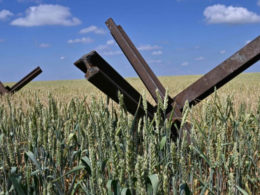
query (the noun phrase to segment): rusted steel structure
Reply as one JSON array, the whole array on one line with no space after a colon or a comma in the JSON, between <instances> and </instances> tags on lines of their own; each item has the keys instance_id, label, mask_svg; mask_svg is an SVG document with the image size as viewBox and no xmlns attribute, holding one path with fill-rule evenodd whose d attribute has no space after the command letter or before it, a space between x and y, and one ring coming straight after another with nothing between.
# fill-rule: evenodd
<instances>
[{"instance_id":1,"label":"rusted steel structure","mask_svg":"<svg viewBox=\"0 0 260 195\"><path fill-rule=\"evenodd\" d=\"M214 88L218 89L228 82L232 79L255 63L260 60L260 36L249 43L230 57L196 81L173 98L177 102L181 110L187 100L190 105L195 105L208 96L214 92Z\"/></svg>"},{"instance_id":2,"label":"rusted steel structure","mask_svg":"<svg viewBox=\"0 0 260 195\"><path fill-rule=\"evenodd\" d=\"M26 85L36 77L40 74L42 73L42 71L40 67L35 68L32 72L31 72L27 75L14 85L11 88L7 86L4 86L0 81L0 95L2 95L6 93L10 93L12 94L18 91Z\"/></svg>"},{"instance_id":3,"label":"rusted steel structure","mask_svg":"<svg viewBox=\"0 0 260 195\"><path fill-rule=\"evenodd\" d=\"M142 97L142 96L118 73L95 51L93 51L79 59L75 64L81 71L85 73L85 78L89 81L112 99L118 103L119 102L118 95L119 90L123 95L125 107L127 111L134 115L137 110L138 106L139 106L138 112L139 111L138 115L142 115L145 113L142 104L138 104ZM155 108L147 101L147 112L148 116L152 118Z\"/></svg>"},{"instance_id":4,"label":"rusted steel structure","mask_svg":"<svg viewBox=\"0 0 260 195\"><path fill-rule=\"evenodd\" d=\"M168 115L172 111L174 112L172 121L176 122L182 119L182 112L185 102L188 101L189 105L195 105L214 92L214 89L218 89L249 67L260 60L260 35L257 38L249 43L226 60L199 79L174 97L167 97L169 103L167 111ZM88 80L118 103L117 94L118 89L125 97L125 103L128 111L133 114L138 107L138 103L141 98L140 94L130 85L124 83L128 83L117 72L94 51L84 56L74 64L85 73ZM165 96L165 89L139 52L121 26L116 24L110 17L106 22L106 24L115 40L137 73L151 95L157 103L156 89L163 100ZM150 117L152 117L155 110L155 107L148 103L149 107L148 112ZM172 132L174 136L182 133L182 131L177 133L176 129L172 128ZM190 130L190 125L186 124L183 129ZM143 114L144 112L142 107L140 107L140 113Z\"/></svg>"}]
</instances>

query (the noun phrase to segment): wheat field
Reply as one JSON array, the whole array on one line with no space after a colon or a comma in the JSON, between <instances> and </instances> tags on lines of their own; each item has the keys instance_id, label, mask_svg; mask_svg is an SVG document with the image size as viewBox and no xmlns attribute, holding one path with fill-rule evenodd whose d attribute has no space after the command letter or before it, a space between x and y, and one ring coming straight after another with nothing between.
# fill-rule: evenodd
<instances>
[{"instance_id":1,"label":"wheat field","mask_svg":"<svg viewBox=\"0 0 260 195\"><path fill-rule=\"evenodd\" d=\"M111 102L107 105L107 98L87 81L83 80L61 81L49 81L33 82L17 93L12 96L5 95L0 98L0 194L150 194L257 194L260 190L260 163L259 159L260 139L260 73L246 73L239 76L193 108L185 106L180 129L187 123L191 123L190 135L185 130L183 137L174 142L170 139L172 120L164 119L167 101L161 100L153 121L146 116L139 119L125 112L122 97L119 93L120 105ZM174 77L159 77L170 95L174 96L198 78L199 76L178 76ZM138 78L129 78L128 81L143 94L147 97L148 101L154 103ZM187 142L186 137L190 137L191 143ZM146 101L141 102L146 108Z\"/></svg>"}]
</instances>

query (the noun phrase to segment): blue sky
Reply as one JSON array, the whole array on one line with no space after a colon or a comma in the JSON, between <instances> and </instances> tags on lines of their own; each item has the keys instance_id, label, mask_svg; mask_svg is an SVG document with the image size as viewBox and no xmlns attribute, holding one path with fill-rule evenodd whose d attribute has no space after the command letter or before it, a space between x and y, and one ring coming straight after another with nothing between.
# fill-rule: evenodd
<instances>
[{"instance_id":1,"label":"blue sky","mask_svg":"<svg viewBox=\"0 0 260 195\"><path fill-rule=\"evenodd\" d=\"M158 75L179 75L204 74L213 68L260 34L260 0L166 0L162 1L154 0L109 0L14 0L0 0L0 80L4 82L18 80L37 66L41 66L44 71L36 80L56 80L79 79L83 78L82 73L72 64L83 55L93 50L97 50L119 73L126 77L132 77L137 75L114 41L104 22L111 16L116 23L122 26L153 70ZM249 72L260 72L260 62L248 69Z\"/></svg>"}]
</instances>

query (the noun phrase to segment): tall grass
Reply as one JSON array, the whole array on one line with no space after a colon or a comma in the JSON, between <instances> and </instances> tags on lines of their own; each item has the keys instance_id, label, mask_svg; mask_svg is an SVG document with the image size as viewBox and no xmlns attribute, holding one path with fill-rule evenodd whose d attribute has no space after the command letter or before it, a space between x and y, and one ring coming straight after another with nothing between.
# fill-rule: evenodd
<instances>
[{"instance_id":1,"label":"tall grass","mask_svg":"<svg viewBox=\"0 0 260 195\"><path fill-rule=\"evenodd\" d=\"M171 120L163 120L166 106L162 102L159 109L152 121L146 116L140 119L129 115L125 112L121 96L120 107L117 109L101 99L94 97L90 102L85 98L73 98L65 103L51 94L46 101L41 101L37 95L24 96L24 100L14 106L13 97L5 96L1 98L0 109L0 166L0 194L13 193L24 194L124 194L257 194L260 190L260 163L259 159L260 137L260 95L253 109L242 103L234 108L234 101L231 97L219 98L216 94L197 109L190 108L186 106L183 112L184 116L182 123L189 122L192 126L190 137L192 142L188 144L186 131L184 131L183 139L172 142L170 138L171 126Z\"/></svg>"}]
</instances>

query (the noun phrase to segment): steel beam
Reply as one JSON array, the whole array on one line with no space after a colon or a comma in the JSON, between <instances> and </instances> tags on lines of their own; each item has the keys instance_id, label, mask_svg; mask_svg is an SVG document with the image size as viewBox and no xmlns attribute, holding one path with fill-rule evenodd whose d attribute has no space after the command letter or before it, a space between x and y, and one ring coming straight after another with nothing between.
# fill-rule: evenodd
<instances>
[{"instance_id":1,"label":"steel beam","mask_svg":"<svg viewBox=\"0 0 260 195\"><path fill-rule=\"evenodd\" d=\"M27 75L13 86L10 89L10 93L14 93L21 89L22 88L26 85L41 73L42 73L42 71L40 67L38 67L35 69Z\"/></svg>"},{"instance_id":2,"label":"steel beam","mask_svg":"<svg viewBox=\"0 0 260 195\"><path fill-rule=\"evenodd\" d=\"M153 98L158 104L156 89L163 100L165 96L165 89L159 80L148 65L142 56L132 42L128 36L120 25L117 26L113 20L113 19L109 18L106 22L106 24L109 29L111 33L111 34L135 70ZM174 112L173 117L172 119L174 123L180 123L182 116L181 110L178 108L180 107L177 102L173 102L172 97L171 99L168 95L168 100L167 117L169 117L170 113L174 107ZM176 130L173 125L172 132L173 136L174 136L178 135L177 130ZM184 129L189 131L190 127L190 126L185 124ZM175 104L174 106L172 105ZM181 134L182 130L180 133Z\"/></svg>"},{"instance_id":3,"label":"steel beam","mask_svg":"<svg viewBox=\"0 0 260 195\"><path fill-rule=\"evenodd\" d=\"M0 80L0 95L2 95L9 92L2 83Z\"/></svg>"},{"instance_id":4,"label":"steel beam","mask_svg":"<svg viewBox=\"0 0 260 195\"><path fill-rule=\"evenodd\" d=\"M164 99L165 91L165 89L159 80L150 68L141 55L130 39L121 26L117 26L111 17L106 22L106 24L110 31L112 35L127 58L141 79L151 95L152 95L153 99L157 102L157 96L156 91L157 89L162 99Z\"/></svg>"},{"instance_id":5,"label":"steel beam","mask_svg":"<svg viewBox=\"0 0 260 195\"><path fill-rule=\"evenodd\" d=\"M85 55L80 59L74 63L81 71L85 73L86 79L90 81L94 85L116 102L119 103L118 96L118 90L123 94L124 102L127 111L134 115L137 111L139 102L142 98L142 97L128 82L109 65L96 51L93 51L86 55ZM148 109L148 116L152 119L155 108L147 101ZM142 104L140 104L139 109L138 115L142 115L145 113Z\"/></svg>"},{"instance_id":6,"label":"steel beam","mask_svg":"<svg viewBox=\"0 0 260 195\"><path fill-rule=\"evenodd\" d=\"M195 105L202 100L214 92L215 87L217 89L224 85L243 71L255 63L260 60L260 37L258 37L248 44L218 66L212 70L174 97L175 98L168 97L169 105L167 111L167 117L169 117L172 109L174 113L172 120L175 122L181 120L183 107L186 101L191 105ZM136 111L137 103L141 96L136 90L135 93L137 94L134 98L131 93L129 93L128 86L122 85L120 81L123 79L113 68L108 65L104 66L100 66L100 64L107 64L100 56L92 57L99 54L91 54L85 56L85 66L78 66L82 71L86 73L86 78L113 99L118 102L117 97L117 91L120 90L126 98L126 101L129 101L128 106L128 111L133 114L133 110L131 110L130 105L134 106ZM165 93L165 89L148 65L121 26L117 26L113 20L110 18L105 22L115 40L127 58L156 102L158 102L157 97L156 90L158 90L160 96L164 100ZM189 131L190 128L190 124L185 124L183 128L177 133L176 129L172 129L173 135L182 135L182 131L185 130ZM113 90L108 90L109 86L113 86ZM155 109L151 106L151 114ZM105 84L102 80L107 82ZM132 91L134 90L130 85Z\"/></svg>"},{"instance_id":7,"label":"steel beam","mask_svg":"<svg viewBox=\"0 0 260 195\"><path fill-rule=\"evenodd\" d=\"M185 89L173 98L175 103L176 101L181 111L186 101L188 101L190 105L195 105L208 96L213 93L215 88L218 89L225 84L235 77L243 71L255 63L260 60L260 35L257 38L249 43L230 57L219 65L206 74L198 80Z\"/></svg>"}]
</instances>

